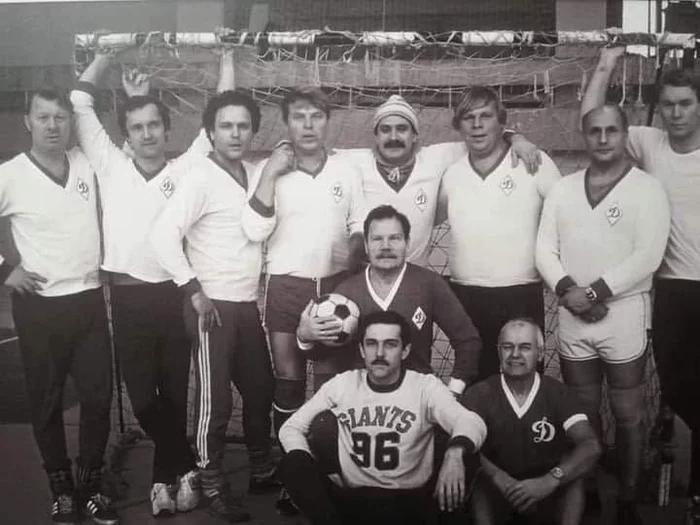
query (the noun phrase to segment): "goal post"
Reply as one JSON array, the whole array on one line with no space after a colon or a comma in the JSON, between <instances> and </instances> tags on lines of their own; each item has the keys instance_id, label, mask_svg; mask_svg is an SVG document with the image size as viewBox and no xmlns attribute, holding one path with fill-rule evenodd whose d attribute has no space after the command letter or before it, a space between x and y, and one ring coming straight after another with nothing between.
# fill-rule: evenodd
<instances>
[{"instance_id":1,"label":"goal post","mask_svg":"<svg viewBox=\"0 0 700 525\"><path fill-rule=\"evenodd\" d=\"M284 136L278 104L287 91L296 86L316 85L328 94L334 109L329 125L328 146L332 148L372 147L371 121L374 109L392 93L401 93L419 112L422 145L461 140L450 127L452 112L466 90L475 85L490 86L498 91L508 109L508 126L519 131L550 154L565 175L586 165L578 130L578 112L582 94L597 62L597 49L607 45L645 46L650 53L625 55L612 77L610 95L628 111L631 123L644 124L653 101L658 68L680 60L683 50L695 49L697 42L695 35L672 33L625 33L615 29L596 31L458 31L431 33L416 31L355 33L326 30L255 33L222 29L207 33L166 33L83 34L75 36L75 63L78 73L90 62L96 50L121 51L118 59L127 67L137 67L152 76L152 87L171 110L177 150L182 151L201 125L201 112L217 83L219 52L222 48L233 49L235 87L249 89L262 108L262 124L252 146L260 159ZM555 349L556 299L550 294L546 294L546 373L559 376L558 361ZM440 274L446 274L449 226L443 225L434 230L431 265ZM452 368L452 351L443 334L436 330L433 365L438 374L448 377ZM658 405L658 384L652 359L648 361L647 422L654 419ZM113 70L103 96L109 99L107 120L113 119L120 89L118 72ZM241 435L240 398L236 397L235 412L228 431Z\"/></svg>"}]
</instances>

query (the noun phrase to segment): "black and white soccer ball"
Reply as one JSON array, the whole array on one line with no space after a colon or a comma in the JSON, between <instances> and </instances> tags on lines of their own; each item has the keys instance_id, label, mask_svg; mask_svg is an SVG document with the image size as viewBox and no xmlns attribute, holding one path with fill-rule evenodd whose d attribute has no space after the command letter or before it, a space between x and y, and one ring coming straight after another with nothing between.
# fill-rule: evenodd
<instances>
[{"instance_id":1,"label":"black and white soccer ball","mask_svg":"<svg viewBox=\"0 0 700 525\"><path fill-rule=\"evenodd\" d=\"M336 341L332 343L323 343L329 346L339 346L348 342L356 332L358 325L360 314L359 308L356 303L340 294L335 293L331 293L322 296L315 301L311 308L310 313L311 317L324 317L333 316L342 323L341 331Z\"/></svg>"}]
</instances>

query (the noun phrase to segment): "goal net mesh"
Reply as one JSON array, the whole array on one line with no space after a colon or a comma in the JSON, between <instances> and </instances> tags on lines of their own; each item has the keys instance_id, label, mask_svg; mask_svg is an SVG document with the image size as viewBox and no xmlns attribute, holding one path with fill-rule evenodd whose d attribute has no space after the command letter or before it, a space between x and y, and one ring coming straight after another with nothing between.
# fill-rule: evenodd
<instances>
[{"instance_id":1,"label":"goal net mesh","mask_svg":"<svg viewBox=\"0 0 700 525\"><path fill-rule=\"evenodd\" d=\"M263 158L286 133L278 105L289 88L312 85L325 91L333 104L327 143L330 148L372 148L373 139L371 123L374 109L391 94L400 93L419 111L420 139L424 145L461 140L450 126L452 112L467 88L478 85L496 88L508 109L508 127L519 131L549 154L565 175L586 166L577 126L582 91L595 66L598 48L613 40L639 47L645 54L628 54L614 73L609 96L624 106L633 124L645 124L652 100L659 55L667 61L677 60L678 52L658 53L658 49L688 48L688 35L622 34L610 32L543 33L502 31L429 34L404 32L356 34L324 31L256 34L221 31L206 34L152 34L106 35L99 39L98 45L116 50L136 44L136 49L120 55L120 61L128 68L136 67L152 76L152 87L174 115L171 143L178 152L184 150L201 125L201 111L217 88L219 53L223 47L233 48L235 67L234 86L249 90L262 107L262 124L253 144L254 158ZM545 373L559 378L559 367L556 349L557 304L552 294L546 291L546 344ZM447 223L434 230L430 265L437 273L448 274L447 255L451 227ZM433 350L434 371L444 378L452 372L453 352L443 333L436 329ZM657 411L659 390L651 352L647 369L647 422L650 426ZM123 97L119 84L118 71L113 71L108 88L99 98L113 126L117 101ZM76 36L76 68L79 72L90 61L96 44L93 35ZM125 408L114 413L115 428L123 421L126 427L137 427L124 388L119 392ZM228 431L233 436L242 436L241 398L233 389L234 409ZM190 376L190 401L194 399L194 375ZM192 432L194 409L189 410L189 427ZM604 418L609 429L609 410L604 408ZM614 433L607 431L608 442Z\"/></svg>"}]
</instances>

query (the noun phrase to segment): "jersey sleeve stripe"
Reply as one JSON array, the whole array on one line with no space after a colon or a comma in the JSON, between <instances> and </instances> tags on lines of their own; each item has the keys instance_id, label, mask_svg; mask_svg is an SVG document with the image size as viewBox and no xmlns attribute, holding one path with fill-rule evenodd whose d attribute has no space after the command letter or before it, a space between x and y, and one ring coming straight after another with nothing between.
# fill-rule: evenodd
<instances>
[{"instance_id":1,"label":"jersey sleeve stripe","mask_svg":"<svg viewBox=\"0 0 700 525\"><path fill-rule=\"evenodd\" d=\"M563 426L564 431L568 431L573 425L581 421L588 421L588 417L583 413L579 413L573 415L564 421L562 426Z\"/></svg>"}]
</instances>

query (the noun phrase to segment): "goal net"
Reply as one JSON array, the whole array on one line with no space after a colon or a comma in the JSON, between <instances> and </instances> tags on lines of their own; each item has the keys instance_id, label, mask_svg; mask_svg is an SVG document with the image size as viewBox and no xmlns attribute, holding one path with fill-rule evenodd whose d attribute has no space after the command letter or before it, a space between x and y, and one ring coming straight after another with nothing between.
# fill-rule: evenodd
<instances>
[{"instance_id":1,"label":"goal net","mask_svg":"<svg viewBox=\"0 0 700 525\"><path fill-rule=\"evenodd\" d=\"M645 124L650 113L657 73L665 62L679 60L681 49L696 46L692 34L624 34L618 31L558 32L510 31L457 31L435 34L415 32L377 32L355 33L317 30L270 33L251 33L222 30L210 33L166 33L91 35L76 35L76 70L81 71L91 59L97 45L114 50L136 45L134 49L119 56L126 67L137 67L152 76L152 87L174 115L171 142L178 152L184 150L201 125L201 111L216 89L219 53L224 47L233 49L235 62L235 87L248 89L262 106L262 124L253 144L254 158L263 158L285 134L278 104L288 89L311 84L325 90L333 104L327 143L330 148L372 148L373 140L371 123L374 109L391 94L400 93L419 111L420 135L423 145L461 140L450 126L453 109L470 86L490 86L497 90L508 109L508 127L521 132L553 158L564 175L586 166L577 126L582 91L595 66L598 48L611 42L641 47L645 54L628 54L614 73L609 96L624 106L632 123ZM546 292L546 374L559 375L554 333L557 325L555 297ZM118 71L114 71L99 101L109 129L115 131L115 108L121 96ZM430 261L433 270L447 274L447 248L449 241L449 224L435 228ZM433 353L433 369L444 378L452 371L453 353L443 333L436 329ZM658 408L658 384L650 355L647 392L648 422L652 421ZM115 413L115 428L122 418L126 427L137 426L123 389L119 395L126 407ZM242 435L240 397L234 392L234 412L228 430L233 437ZM190 410L190 430L194 417Z\"/></svg>"}]
</instances>

